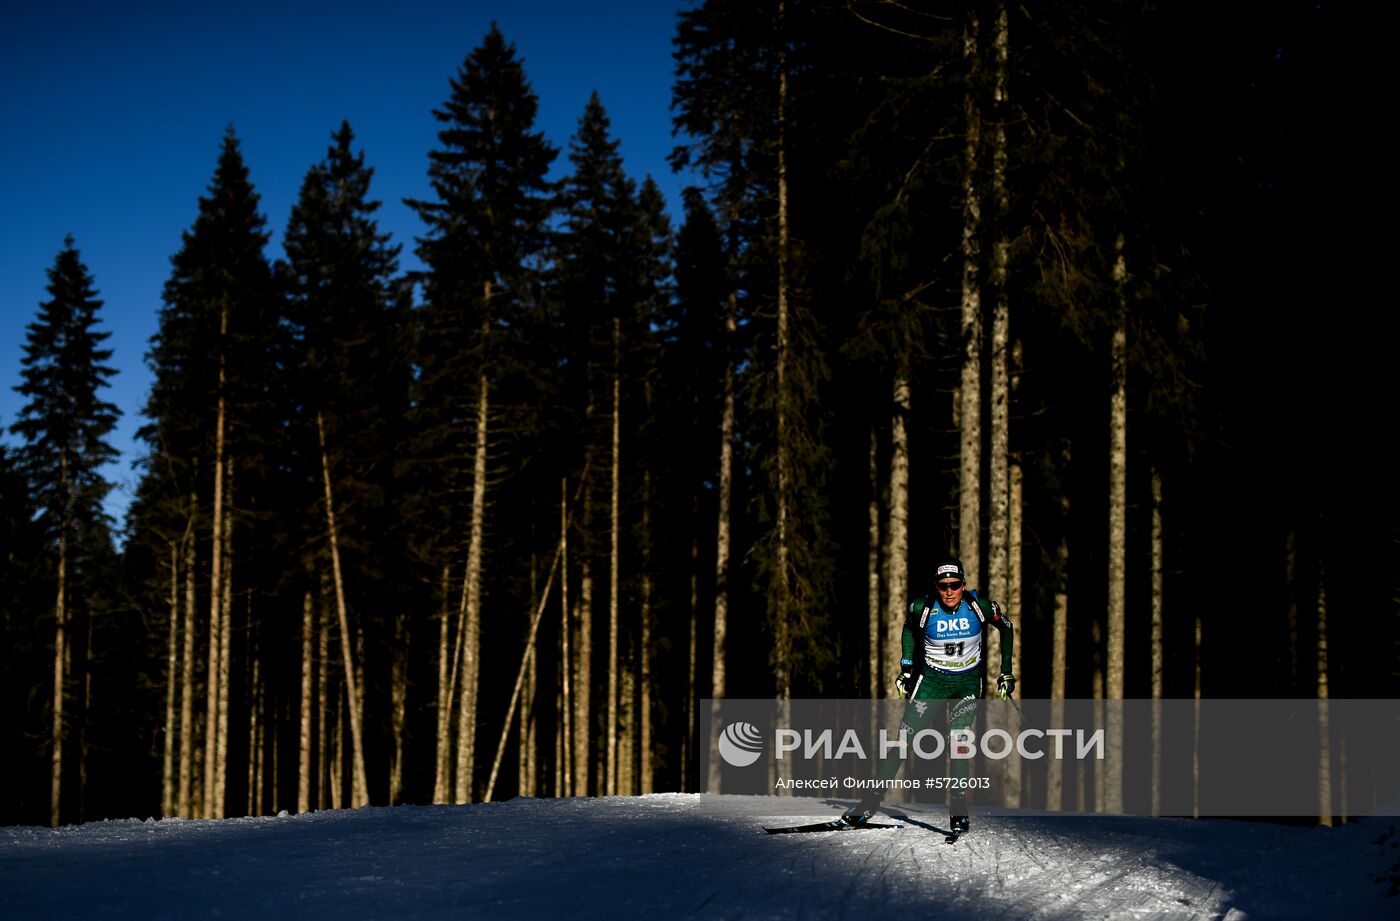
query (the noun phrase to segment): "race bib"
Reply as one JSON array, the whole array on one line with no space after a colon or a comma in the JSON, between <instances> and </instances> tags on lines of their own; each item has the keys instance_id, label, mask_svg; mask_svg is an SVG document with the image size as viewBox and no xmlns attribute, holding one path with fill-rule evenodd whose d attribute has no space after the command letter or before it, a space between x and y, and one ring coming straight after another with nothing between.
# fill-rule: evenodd
<instances>
[{"instance_id":1,"label":"race bib","mask_svg":"<svg viewBox=\"0 0 1400 921\"><path fill-rule=\"evenodd\" d=\"M951 616L936 608L928 617L925 627L925 662L927 666L943 673L961 673L975 669L980 659L982 631L980 621L965 603Z\"/></svg>"}]
</instances>

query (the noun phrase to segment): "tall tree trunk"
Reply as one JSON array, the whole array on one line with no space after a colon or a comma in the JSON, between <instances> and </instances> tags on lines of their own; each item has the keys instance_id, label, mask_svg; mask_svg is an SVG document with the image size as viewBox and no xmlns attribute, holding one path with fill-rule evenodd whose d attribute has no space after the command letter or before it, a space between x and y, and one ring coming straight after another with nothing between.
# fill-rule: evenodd
<instances>
[{"instance_id":1,"label":"tall tree trunk","mask_svg":"<svg viewBox=\"0 0 1400 921\"><path fill-rule=\"evenodd\" d=\"M175 813L177 783L175 774L176 700L176 691L178 684L176 670L179 658L179 550L176 542L172 541L170 545L169 563L170 569L170 618L168 644L166 706L162 769L162 816L171 818Z\"/></svg>"},{"instance_id":2,"label":"tall tree trunk","mask_svg":"<svg viewBox=\"0 0 1400 921\"><path fill-rule=\"evenodd\" d=\"M619 779L618 758L618 615L620 504L620 370L621 339L620 318L613 318L613 356L611 457L609 592L609 648L607 722L607 762L606 791L608 795L617 795Z\"/></svg>"},{"instance_id":3,"label":"tall tree trunk","mask_svg":"<svg viewBox=\"0 0 1400 921\"><path fill-rule=\"evenodd\" d=\"M1318 812L1320 825L1328 827L1333 826L1332 769L1329 702L1330 697L1326 583L1325 564L1320 558L1318 565L1317 620L1317 670L1316 693L1318 704L1319 730Z\"/></svg>"},{"instance_id":4,"label":"tall tree trunk","mask_svg":"<svg viewBox=\"0 0 1400 921\"><path fill-rule=\"evenodd\" d=\"M1202 620L1199 606L1197 606L1194 622L1194 687L1192 764L1193 818L1199 818L1200 766L1200 702L1202 698L1202 643L1203 639Z\"/></svg>"},{"instance_id":5,"label":"tall tree trunk","mask_svg":"<svg viewBox=\"0 0 1400 921\"><path fill-rule=\"evenodd\" d=\"M304 592L302 631L302 661L301 682L297 813L305 813L311 810L311 784L313 729L313 637L315 633L314 611L311 592Z\"/></svg>"},{"instance_id":6,"label":"tall tree trunk","mask_svg":"<svg viewBox=\"0 0 1400 921\"><path fill-rule=\"evenodd\" d=\"M444 565L442 575L440 617L440 639L438 653L438 665L435 780L433 802L440 804L447 803L450 790L450 764L451 728L450 723L451 689L454 673L451 669L455 662L452 656L449 566Z\"/></svg>"},{"instance_id":7,"label":"tall tree trunk","mask_svg":"<svg viewBox=\"0 0 1400 921\"><path fill-rule=\"evenodd\" d=\"M67 540L69 522L67 516L68 498L67 449L63 448L60 453L60 491L64 504L64 518L60 524L55 615L55 642L51 769L51 826L56 827L61 823L62 805L63 731L67 654Z\"/></svg>"},{"instance_id":8,"label":"tall tree trunk","mask_svg":"<svg viewBox=\"0 0 1400 921\"><path fill-rule=\"evenodd\" d=\"M518 749L517 771L518 775L517 794L522 797L534 797L537 726L535 715L535 706L537 690L537 647L527 646L519 723L520 738ZM538 581L539 560L532 541L529 565L530 598L529 602L531 611L541 604ZM534 527L530 530L533 538Z\"/></svg>"},{"instance_id":9,"label":"tall tree trunk","mask_svg":"<svg viewBox=\"0 0 1400 921\"><path fill-rule=\"evenodd\" d=\"M259 663L256 651L251 649L252 671L249 688L249 714L247 792L247 815L253 816L261 814L259 792L260 774L260 749L262 724L260 718L262 691L260 684Z\"/></svg>"},{"instance_id":10,"label":"tall tree trunk","mask_svg":"<svg viewBox=\"0 0 1400 921\"><path fill-rule=\"evenodd\" d=\"M538 734L538 724L535 711L535 700L538 690L537 650L532 649L527 664L526 682L521 712L521 753L519 769L520 779L520 796L534 797L537 772Z\"/></svg>"},{"instance_id":11,"label":"tall tree trunk","mask_svg":"<svg viewBox=\"0 0 1400 921\"><path fill-rule=\"evenodd\" d=\"M792 583L789 573L789 533L791 475L790 471L788 361L790 347L788 289L789 231L786 132L787 74L785 38L780 35L780 48L778 57L777 144L778 248L777 256L776 427L777 464L776 513L776 587L777 693L782 701L791 697L791 661L790 614ZM785 1L779 0L777 13L781 31L785 14Z\"/></svg>"},{"instance_id":12,"label":"tall tree trunk","mask_svg":"<svg viewBox=\"0 0 1400 921\"><path fill-rule=\"evenodd\" d=\"M226 419L224 390L225 380L225 357L221 354L219 360L215 434L213 525L211 533L211 572L209 598L209 631L206 683L205 741L203 783L203 818L212 819L220 816L221 807L216 798L219 733L218 729L219 669L222 658L220 644L224 635L221 628L222 594L223 577L222 573L224 460ZM227 330L228 311L226 304L221 311L220 332L221 349Z\"/></svg>"},{"instance_id":13,"label":"tall tree trunk","mask_svg":"<svg viewBox=\"0 0 1400 921\"><path fill-rule=\"evenodd\" d=\"M330 705L330 637L328 601L329 590L325 573L322 567L321 572L321 585L318 597L317 696L318 734L317 750L318 802L321 809L330 808L332 789L335 785L331 771L330 745L336 716Z\"/></svg>"},{"instance_id":14,"label":"tall tree trunk","mask_svg":"<svg viewBox=\"0 0 1400 921\"><path fill-rule=\"evenodd\" d=\"M1004 2L998 2L993 44L994 53L993 120L991 183L996 233L989 281L992 301L990 366L989 497L988 589L992 598L1005 605L1009 600L1010 535L1009 428L1010 391L1009 314L1007 287L1008 242L1006 224L1009 205L1006 184L1007 146L1005 126L1007 83L1008 31L1007 13ZM988 655L991 662L1000 662L1000 631L991 631Z\"/></svg>"},{"instance_id":15,"label":"tall tree trunk","mask_svg":"<svg viewBox=\"0 0 1400 921\"><path fill-rule=\"evenodd\" d=\"M731 542L731 512L733 469L733 443L735 423L735 362L731 351L737 331L737 290L730 290L725 322L725 364L720 433L721 437L719 471L716 546L715 603L714 613L711 688L711 697L717 700L725 697L726 674L725 670ZM721 772L718 760L710 757L707 784L708 792L721 792ZM711 752L717 740L718 727L711 726ZM695 657L695 643L692 639L690 656Z\"/></svg>"},{"instance_id":16,"label":"tall tree trunk","mask_svg":"<svg viewBox=\"0 0 1400 921\"><path fill-rule=\"evenodd\" d=\"M224 513L220 554L223 560L223 575L219 590L220 603L219 632L218 728L215 767L215 818L225 817L227 806L227 775L229 767L229 694L231 679L231 612L232 560L231 547L232 517L230 510ZM233 468L231 459L225 459L227 482L225 500L231 505L233 482Z\"/></svg>"},{"instance_id":17,"label":"tall tree trunk","mask_svg":"<svg viewBox=\"0 0 1400 921\"><path fill-rule=\"evenodd\" d=\"M635 767L636 755L636 693L635 650L629 641L623 672L620 677L619 728L615 790L614 795L635 796L637 792Z\"/></svg>"},{"instance_id":18,"label":"tall tree trunk","mask_svg":"<svg viewBox=\"0 0 1400 921\"><path fill-rule=\"evenodd\" d=\"M412 638L405 615L401 609L395 613L395 641L391 669L391 729L393 737L393 760L390 779L389 803L395 806L402 800L404 768L408 660Z\"/></svg>"},{"instance_id":19,"label":"tall tree trunk","mask_svg":"<svg viewBox=\"0 0 1400 921\"><path fill-rule=\"evenodd\" d=\"M573 663L570 640L572 627L568 588L568 550L567 479L561 479L561 503L560 507L561 549L561 681L560 718L561 734L558 760L559 768L556 777L557 795L572 796L574 792L572 762L574 728L572 722L573 709L572 688L572 677Z\"/></svg>"},{"instance_id":20,"label":"tall tree trunk","mask_svg":"<svg viewBox=\"0 0 1400 921\"><path fill-rule=\"evenodd\" d=\"M461 694L459 698L456 778L454 800L459 803L471 802L473 794L475 755L477 696L479 683L479 638L482 590L482 567L487 480L487 456L489 428L489 380L483 358L482 369L478 376L478 393L473 470L471 517L464 590L465 606ZM484 319L482 325L483 357L490 327L489 320ZM485 282L485 303L489 305L492 294L492 282Z\"/></svg>"},{"instance_id":21,"label":"tall tree trunk","mask_svg":"<svg viewBox=\"0 0 1400 921\"><path fill-rule=\"evenodd\" d=\"M909 597L908 574L909 486L910 470L907 422L911 407L911 388L907 370L907 357L901 356L899 370L894 381L891 420L891 448L889 466L887 530L884 555L885 563L886 602L883 618L884 640L883 647L888 671L894 672L902 659L902 634ZM877 675L872 686L872 697L878 696L882 684ZM872 517L872 526L876 526L876 517Z\"/></svg>"},{"instance_id":22,"label":"tall tree trunk","mask_svg":"<svg viewBox=\"0 0 1400 921\"><path fill-rule=\"evenodd\" d=\"M182 554L184 558L184 642L181 671L180 762L177 813L181 818L195 818L192 799L194 771L194 750L195 728L194 702L196 626L197 622L195 572L196 543L194 530L197 496L192 492L190 496L190 508L186 531L183 540Z\"/></svg>"},{"instance_id":23,"label":"tall tree trunk","mask_svg":"<svg viewBox=\"0 0 1400 921\"><path fill-rule=\"evenodd\" d=\"M1070 518L1070 497L1065 491L1060 498L1061 520L1059 525L1062 529L1055 555L1055 584L1052 621L1051 678L1051 726L1062 726L1067 679L1068 598L1069 544L1064 529L1068 529ZM1063 762L1059 759L1049 759L1047 766L1047 802L1052 810L1063 809ZM1071 450L1066 442L1061 455L1061 464L1067 475Z\"/></svg>"},{"instance_id":24,"label":"tall tree trunk","mask_svg":"<svg viewBox=\"0 0 1400 921\"><path fill-rule=\"evenodd\" d=\"M1122 233L1116 237L1113 274L1117 300L1117 318L1113 332L1110 358L1112 379L1111 392L1108 561L1106 699L1120 702L1124 695L1124 675L1126 602L1127 474L1126 302L1124 288L1127 276ZM1121 704L1110 704L1105 765L1105 804L1108 811L1118 813L1122 808L1123 734Z\"/></svg>"},{"instance_id":25,"label":"tall tree trunk","mask_svg":"<svg viewBox=\"0 0 1400 921\"><path fill-rule=\"evenodd\" d=\"M1151 472L1151 498L1152 504L1151 527L1151 640L1152 660L1151 671L1153 710L1151 759L1152 757L1152 816L1161 815L1161 701L1164 690L1164 666L1163 567L1164 563L1162 509L1162 485L1160 471L1154 466Z\"/></svg>"},{"instance_id":26,"label":"tall tree trunk","mask_svg":"<svg viewBox=\"0 0 1400 921\"><path fill-rule=\"evenodd\" d=\"M650 468L643 471L643 484L641 538L642 568L641 576L639 665L640 683L639 720L640 770L639 785L641 795L653 793L654 783L651 712L652 702L651 649L651 599L652 595L650 509L652 498L652 481ZM650 407L650 384L647 388L648 402Z\"/></svg>"},{"instance_id":27,"label":"tall tree trunk","mask_svg":"<svg viewBox=\"0 0 1400 921\"><path fill-rule=\"evenodd\" d=\"M353 763L354 806L367 805L369 801L360 716L362 710L352 647L352 634L349 627L338 541L328 457L322 413L318 412L317 421L328 533L344 672L344 677L353 753Z\"/></svg>"},{"instance_id":28,"label":"tall tree trunk","mask_svg":"<svg viewBox=\"0 0 1400 921\"><path fill-rule=\"evenodd\" d=\"M516 709L519 703L530 658L534 650L539 626L545 610L549 593L555 576L559 569L565 544L563 535L554 556L544 590L534 610L526 640L526 646L514 685L507 713L502 725L502 731L491 767L483 801L490 802L507 741L511 731ZM567 523L566 519L563 524L566 533Z\"/></svg>"},{"instance_id":29,"label":"tall tree trunk","mask_svg":"<svg viewBox=\"0 0 1400 921\"><path fill-rule=\"evenodd\" d=\"M878 462L878 435L873 426L870 435L867 552L868 661L868 697L873 701L879 694L881 687L881 645L884 626L884 612L881 602L881 538L880 515L881 498Z\"/></svg>"},{"instance_id":30,"label":"tall tree trunk","mask_svg":"<svg viewBox=\"0 0 1400 921\"><path fill-rule=\"evenodd\" d=\"M344 754L345 724L347 712L349 708L346 693L346 686L343 682L337 686L336 694L335 721L332 729L331 738L332 753L330 759L330 808L336 810L341 809L345 783ZM344 646L344 637L340 641Z\"/></svg>"},{"instance_id":31,"label":"tall tree trunk","mask_svg":"<svg viewBox=\"0 0 1400 921\"><path fill-rule=\"evenodd\" d=\"M978 19L975 11L969 11L964 26L964 58L968 65L968 82L964 102L965 130L966 134L962 241L961 342L962 346L961 381L959 389L960 405L957 412L960 441L958 552L968 582L976 586L980 570L980 557L982 441L982 373L981 369L982 313L980 285L981 259L981 208L977 167L980 142L980 111L976 94L978 79Z\"/></svg>"},{"instance_id":32,"label":"tall tree trunk","mask_svg":"<svg viewBox=\"0 0 1400 921\"><path fill-rule=\"evenodd\" d=\"M591 676L593 575L589 547L586 542L581 551L579 598L577 606L578 638L573 686L574 712L572 724L573 736L573 793L577 796L588 796L590 791L589 783L592 749ZM586 461L582 484L582 530L585 535L591 532L592 520L591 455Z\"/></svg>"}]
</instances>

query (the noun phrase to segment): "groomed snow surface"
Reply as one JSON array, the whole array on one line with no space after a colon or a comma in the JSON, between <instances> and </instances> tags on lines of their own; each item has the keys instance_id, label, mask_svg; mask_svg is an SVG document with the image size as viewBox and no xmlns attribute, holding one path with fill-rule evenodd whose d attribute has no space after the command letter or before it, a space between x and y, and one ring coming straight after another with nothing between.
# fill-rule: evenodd
<instances>
[{"instance_id":1,"label":"groomed snow surface","mask_svg":"<svg viewBox=\"0 0 1400 921\"><path fill-rule=\"evenodd\" d=\"M908 817L902 829L767 836L760 827L834 818L852 800L661 794L634 798L514 800L500 804L374 808L216 821L126 820L59 828L0 827L0 919L205 918L293 919L622 918L943 918L958 921L1069 918L1400 918L1400 896L1390 895L1400 877L1400 821L1378 817L1334 829L1289 827L1244 821L1057 816L973 816L972 832L951 846L931 826L947 827L946 807L890 805L888 813Z\"/></svg>"}]
</instances>

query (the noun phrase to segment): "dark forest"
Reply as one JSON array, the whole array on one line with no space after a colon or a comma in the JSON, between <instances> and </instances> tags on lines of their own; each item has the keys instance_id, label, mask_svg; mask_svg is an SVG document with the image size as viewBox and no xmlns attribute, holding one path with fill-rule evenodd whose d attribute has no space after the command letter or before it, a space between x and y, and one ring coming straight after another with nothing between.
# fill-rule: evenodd
<instances>
[{"instance_id":1,"label":"dark forest","mask_svg":"<svg viewBox=\"0 0 1400 921\"><path fill-rule=\"evenodd\" d=\"M885 2L881 0L707 0L680 14L674 35L674 163L705 178L669 207L655 182L626 174L603 102L595 94L562 150L539 132L528 63L494 27L443 80L437 147L423 152L433 196L414 203L422 235L393 241L376 226L373 158L347 123L327 126L327 154L309 168L276 256L234 125L222 140L197 217L174 254L146 360L156 378L142 411L140 482L125 522L103 514L116 408L102 398L112 353L103 346L100 287L71 239L48 267L48 295L25 332L21 412L0 449L0 792L0 823L55 824L131 816L217 817L350 806L697 789L697 706L706 697L893 697L900 617L949 554L1015 619L1018 693L1028 698L1385 697L1400 675L1399 530L1374 405L1390 405L1365 210L1384 181L1364 158L1371 13L1352 3ZM400 269L405 246L426 268Z\"/></svg>"}]
</instances>

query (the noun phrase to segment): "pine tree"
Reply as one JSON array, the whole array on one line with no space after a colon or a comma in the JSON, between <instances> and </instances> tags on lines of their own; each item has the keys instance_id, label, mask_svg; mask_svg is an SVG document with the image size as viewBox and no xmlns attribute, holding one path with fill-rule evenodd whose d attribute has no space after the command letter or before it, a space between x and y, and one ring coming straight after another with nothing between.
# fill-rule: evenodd
<instances>
[{"instance_id":1,"label":"pine tree","mask_svg":"<svg viewBox=\"0 0 1400 921\"><path fill-rule=\"evenodd\" d=\"M116 371L105 364L113 353L100 345L111 334L95 329L100 305L91 276L69 236L48 273L50 300L41 303L39 317L27 327L21 384L15 389L28 400L10 430L25 439L19 455L19 467L32 488L42 540L54 557L54 625L55 631L51 749L51 824L58 825L65 811L63 768L67 756L65 710L68 684L87 679L89 650L86 645L103 566L111 559L109 520L101 504L111 488L100 469L117 455L107 440L119 414L114 404L101 400L100 391Z\"/></svg>"},{"instance_id":2,"label":"pine tree","mask_svg":"<svg viewBox=\"0 0 1400 921\"><path fill-rule=\"evenodd\" d=\"M373 171L352 149L353 131L343 121L324 160L308 170L286 232L288 315L296 340L303 455L308 459L306 477L321 486L307 494L323 496L323 508L307 518L324 522L323 540L315 540L323 567L329 554L341 633L344 675L354 703L351 714L356 803L369 801L364 720L370 692L356 683L346 597L358 598L363 608L355 613L363 628L386 640L391 632L385 621L394 592L385 582L405 571L390 550L393 518L388 509L394 492L392 461L395 430L406 408L408 378L394 280L398 250L377 229L373 216L380 204L368 198ZM386 670L359 663L373 674Z\"/></svg>"},{"instance_id":3,"label":"pine tree","mask_svg":"<svg viewBox=\"0 0 1400 921\"><path fill-rule=\"evenodd\" d=\"M164 291L159 327L146 358L156 377L144 413L151 421L137 433L149 446L141 492L152 520L135 520L137 539L169 540L168 535L197 529L209 548L199 554L192 539L186 551L186 643L195 641L197 610L206 610L203 790L192 790L196 721L186 703L195 693L193 667L182 668L181 787L178 798L181 815L192 816L197 798L206 817L222 817L226 805L228 773L233 672L232 643L247 634L232 624L232 546L246 546L238 579L246 593L260 585L265 599L281 573L274 458L281 449L285 342L271 269L263 253L267 238L263 216L232 128L225 135L213 179L192 228L185 232ZM207 573L195 571L195 560L209 560ZM164 593L151 601L152 609L165 608ZM232 492L235 475L238 488L236 504Z\"/></svg>"},{"instance_id":4,"label":"pine tree","mask_svg":"<svg viewBox=\"0 0 1400 921\"><path fill-rule=\"evenodd\" d=\"M513 48L494 24L480 46L470 54L451 83L452 95L434 115L444 126L438 136L441 147L430 152L429 174L436 200L409 202L428 226L428 235L419 241L418 254L427 266L418 402L420 443L414 462L438 472L428 492L446 516L433 523L427 552L435 563L449 561L463 567L460 619L462 642L454 792L456 802L470 801L473 791L481 609L493 388L505 384L511 370L513 337L519 337L534 299L535 262L544 249L553 191L545 175L557 152L534 127L538 103ZM450 528L453 521L468 521L466 539ZM463 495L471 497L468 509L459 507ZM471 456L468 469L459 461Z\"/></svg>"}]
</instances>

